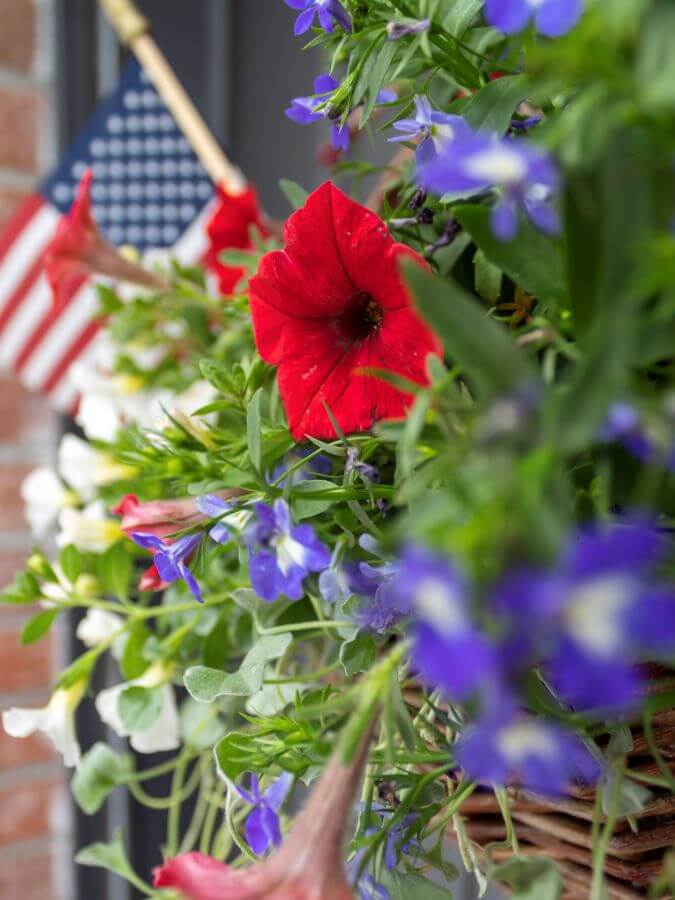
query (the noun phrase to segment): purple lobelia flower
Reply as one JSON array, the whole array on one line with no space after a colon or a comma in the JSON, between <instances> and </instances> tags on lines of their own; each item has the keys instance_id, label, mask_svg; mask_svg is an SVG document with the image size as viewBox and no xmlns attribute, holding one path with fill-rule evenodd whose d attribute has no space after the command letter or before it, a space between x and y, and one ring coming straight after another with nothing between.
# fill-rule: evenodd
<instances>
[{"instance_id":1,"label":"purple lobelia flower","mask_svg":"<svg viewBox=\"0 0 675 900\"><path fill-rule=\"evenodd\" d=\"M319 575L319 590L324 600L330 604L340 602L345 603L351 596L371 597L375 592L372 579L362 573L359 564L355 562L340 562L333 560L329 566Z\"/></svg>"},{"instance_id":2,"label":"purple lobelia flower","mask_svg":"<svg viewBox=\"0 0 675 900\"><path fill-rule=\"evenodd\" d=\"M198 583L187 565L187 561L195 551L203 538L203 532L186 535L174 541L164 540L153 534L141 532L133 532L129 535L136 544L152 552L154 557L154 563L161 578L164 582L172 583L179 580L184 581L198 602L203 602L200 588Z\"/></svg>"},{"instance_id":3,"label":"purple lobelia flower","mask_svg":"<svg viewBox=\"0 0 675 900\"><path fill-rule=\"evenodd\" d=\"M433 109L428 99L424 96L418 95L414 99L417 114L411 119L403 119L393 123L393 128L401 132L401 135L389 138L389 142L400 142L418 140L415 157L418 165L434 160L440 151L462 135L468 135L472 133L467 123L460 116L442 113Z\"/></svg>"},{"instance_id":4,"label":"purple lobelia flower","mask_svg":"<svg viewBox=\"0 0 675 900\"><path fill-rule=\"evenodd\" d=\"M496 673L496 654L492 646L473 624L469 614L466 586L460 574L446 558L434 554L421 547L408 546L401 557L398 576L390 590L399 600L399 605L407 604L412 617L410 626L413 638L412 661L425 683L441 689L452 699L463 699Z\"/></svg>"},{"instance_id":5,"label":"purple lobelia flower","mask_svg":"<svg viewBox=\"0 0 675 900\"><path fill-rule=\"evenodd\" d=\"M651 658L667 657L675 651L675 588L652 581L652 570L664 548L664 537L649 525L636 521L577 533L557 568L551 572L519 573L504 583L498 598L501 607L513 615L515 629L527 627L533 651L546 661L555 687L560 694L579 708L624 709L639 700L643 684L636 664Z\"/></svg>"},{"instance_id":6,"label":"purple lobelia flower","mask_svg":"<svg viewBox=\"0 0 675 900\"><path fill-rule=\"evenodd\" d=\"M358 900L390 900L390 893L386 887L377 881L373 875L366 869L362 870L362 860L367 848L361 847L349 861L347 865L347 871L349 879L353 884L358 896ZM375 829L369 829L366 833L367 836L375 833Z\"/></svg>"},{"instance_id":7,"label":"purple lobelia flower","mask_svg":"<svg viewBox=\"0 0 675 900\"><path fill-rule=\"evenodd\" d=\"M602 441L620 443L626 450L642 462L660 465L675 472L675 432L672 423L662 428L652 427L646 424L638 410L630 404L622 402L615 402L609 406L601 434Z\"/></svg>"},{"instance_id":8,"label":"purple lobelia flower","mask_svg":"<svg viewBox=\"0 0 675 900\"><path fill-rule=\"evenodd\" d=\"M511 34L521 30L533 19L537 30L540 34L552 38L562 36L574 27L583 12L582 0L487 0L485 14L489 24L506 34Z\"/></svg>"},{"instance_id":9,"label":"purple lobelia flower","mask_svg":"<svg viewBox=\"0 0 675 900\"><path fill-rule=\"evenodd\" d=\"M400 572L400 565L398 561L387 560L374 538L367 534L360 537L359 542L360 547L383 561L376 566L362 561L359 566L358 580L353 586L359 588L353 592L360 596L360 601L349 613L351 617L362 629L382 634L388 631L412 611L410 605L394 588Z\"/></svg>"},{"instance_id":10,"label":"purple lobelia flower","mask_svg":"<svg viewBox=\"0 0 675 900\"><path fill-rule=\"evenodd\" d=\"M245 531L249 554L249 568L252 587L263 600L271 602L283 595L296 601L302 597L304 579L311 572L320 572L330 565L330 552L318 538L313 528L308 525L293 526L288 505L282 498L270 505L259 503L254 505L255 518Z\"/></svg>"},{"instance_id":11,"label":"purple lobelia flower","mask_svg":"<svg viewBox=\"0 0 675 900\"><path fill-rule=\"evenodd\" d=\"M307 32L312 26L317 15L321 26L326 31L330 32L334 30L335 24L340 24L347 33L352 31L351 21L345 9L338 0L285 0L286 5L295 10L299 10L300 14L296 20L294 28L294 35L301 35Z\"/></svg>"},{"instance_id":12,"label":"purple lobelia flower","mask_svg":"<svg viewBox=\"0 0 675 900\"><path fill-rule=\"evenodd\" d=\"M322 74L314 80L314 95L294 98L291 102L291 106L285 110L286 117L300 125L308 125L318 121L325 120L328 116L327 110L318 110L326 100L339 86L339 82L328 74ZM335 150L348 151L350 144L350 134L348 122L333 121L331 127L331 144ZM384 89L379 92L377 99L377 103L389 103L396 99L396 93L390 89Z\"/></svg>"},{"instance_id":13,"label":"purple lobelia flower","mask_svg":"<svg viewBox=\"0 0 675 900\"><path fill-rule=\"evenodd\" d=\"M353 472L359 475L364 482L371 484L380 482L380 475L376 467L361 461L359 457L359 453L356 448L350 447L347 451L345 467L346 474L350 474Z\"/></svg>"},{"instance_id":14,"label":"purple lobelia flower","mask_svg":"<svg viewBox=\"0 0 675 900\"><path fill-rule=\"evenodd\" d=\"M251 774L248 790L235 785L235 789L245 802L252 806L254 810L247 816L245 828L248 844L256 854L262 855L271 847L281 847L282 839L279 818L279 811L291 788L293 781L293 775L284 772L265 791L261 792L258 776Z\"/></svg>"},{"instance_id":15,"label":"purple lobelia flower","mask_svg":"<svg viewBox=\"0 0 675 900\"><path fill-rule=\"evenodd\" d=\"M467 729L456 746L456 759L471 779L496 785L517 784L541 794L560 795L574 782L591 783L596 781L601 771L598 763L577 737L553 723L521 713L512 701L502 698L484 716Z\"/></svg>"},{"instance_id":16,"label":"purple lobelia flower","mask_svg":"<svg viewBox=\"0 0 675 900\"><path fill-rule=\"evenodd\" d=\"M214 494L210 494L197 498L196 505L200 512L209 518L214 519L219 519L224 515L232 510L232 506L221 498ZM219 521L209 529L209 536L217 543L225 543L231 539L231 530L226 523Z\"/></svg>"},{"instance_id":17,"label":"purple lobelia flower","mask_svg":"<svg viewBox=\"0 0 675 900\"><path fill-rule=\"evenodd\" d=\"M300 97L292 99L290 107L286 109L285 116L300 125L307 125L327 118L325 111L316 111L335 90L339 86L339 82L327 73L317 77L314 82L314 96ZM347 124L334 121L331 125L331 144L335 150L348 150L350 143L349 129Z\"/></svg>"},{"instance_id":18,"label":"purple lobelia flower","mask_svg":"<svg viewBox=\"0 0 675 900\"><path fill-rule=\"evenodd\" d=\"M420 20L407 18L387 23L387 29L386 27L388 39L392 41L398 40L406 36L422 34L428 31L431 24L431 20L427 18Z\"/></svg>"},{"instance_id":19,"label":"purple lobelia flower","mask_svg":"<svg viewBox=\"0 0 675 900\"><path fill-rule=\"evenodd\" d=\"M491 229L499 241L510 241L518 231L518 211L524 212L537 228L548 234L556 234L561 226L553 202L559 190L559 177L556 167L546 154L524 141L498 137L494 134L473 132L459 135L451 144L442 148L434 159L419 161L419 182L439 193L469 194L498 188L501 195L491 214Z\"/></svg>"}]
</instances>

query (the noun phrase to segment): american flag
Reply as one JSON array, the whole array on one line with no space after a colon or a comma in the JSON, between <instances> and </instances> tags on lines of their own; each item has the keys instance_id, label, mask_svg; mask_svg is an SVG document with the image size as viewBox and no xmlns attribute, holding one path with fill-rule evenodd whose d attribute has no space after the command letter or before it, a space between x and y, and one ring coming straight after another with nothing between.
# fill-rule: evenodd
<instances>
[{"instance_id":1,"label":"american flag","mask_svg":"<svg viewBox=\"0 0 675 900\"><path fill-rule=\"evenodd\" d=\"M96 289L88 282L74 292L66 304L55 308L43 270L43 256L62 215L70 209L82 174L91 166L94 175L92 191L93 215L105 237L114 245L131 244L144 254L167 253L186 264L198 263L206 249L205 223L214 204L214 186L172 117L136 61L128 64L115 91L102 101L64 159L17 212L0 239L0 368L13 370L27 387L47 395L57 409L71 410L77 394L68 377L70 366L93 352L98 329Z\"/></svg>"}]
</instances>

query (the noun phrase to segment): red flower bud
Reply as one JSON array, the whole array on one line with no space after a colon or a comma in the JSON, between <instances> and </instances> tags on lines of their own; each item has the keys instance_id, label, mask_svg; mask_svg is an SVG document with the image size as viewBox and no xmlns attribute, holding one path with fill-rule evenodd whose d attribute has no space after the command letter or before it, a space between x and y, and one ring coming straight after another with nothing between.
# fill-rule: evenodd
<instances>
[{"instance_id":1,"label":"red flower bud","mask_svg":"<svg viewBox=\"0 0 675 900\"><path fill-rule=\"evenodd\" d=\"M132 532L141 532L155 535L161 538L183 530L206 519L205 515L199 511L194 498L168 499L140 502L134 494L127 494L111 512L122 516L121 529L129 536ZM237 488L220 491L217 495L225 500L242 495L246 492Z\"/></svg>"},{"instance_id":2,"label":"red flower bud","mask_svg":"<svg viewBox=\"0 0 675 900\"><path fill-rule=\"evenodd\" d=\"M369 737L362 742L360 750L347 766L342 763L338 753L334 756L296 821L290 835L279 851L266 860L244 869L235 869L199 853L188 853L169 860L155 871L155 887L172 887L182 892L188 900L354 900L354 894L348 882L343 861L343 847L346 828L352 804L367 758Z\"/></svg>"},{"instance_id":3,"label":"red flower bud","mask_svg":"<svg viewBox=\"0 0 675 900\"><path fill-rule=\"evenodd\" d=\"M255 229L262 238L270 234L255 191L250 185L243 193L231 194L222 185L217 190L219 203L206 228L210 246L204 258L204 263L218 278L220 292L225 296L232 295L244 274L243 267L229 266L220 261L220 253L229 249L252 249L251 228Z\"/></svg>"},{"instance_id":4,"label":"red flower bud","mask_svg":"<svg viewBox=\"0 0 675 900\"><path fill-rule=\"evenodd\" d=\"M44 259L45 273L51 287L55 303L59 305L66 303L89 276L93 274L104 275L116 280L129 282L156 290L166 289L164 281L140 266L128 261L118 254L114 246L104 240L92 215L90 195L93 171L87 169L80 183L76 199L68 214L61 218L54 237L46 249Z\"/></svg>"}]
</instances>

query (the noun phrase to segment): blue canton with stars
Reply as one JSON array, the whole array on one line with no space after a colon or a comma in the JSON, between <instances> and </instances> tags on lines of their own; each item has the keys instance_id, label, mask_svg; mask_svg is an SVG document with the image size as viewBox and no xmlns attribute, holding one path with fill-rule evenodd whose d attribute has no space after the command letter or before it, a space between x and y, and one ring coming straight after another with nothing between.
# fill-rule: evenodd
<instances>
[{"instance_id":1,"label":"blue canton with stars","mask_svg":"<svg viewBox=\"0 0 675 900\"><path fill-rule=\"evenodd\" d=\"M94 217L105 237L115 245L130 244L142 251L172 247L213 196L214 190L211 180L138 63L134 60L126 67L116 91L101 103L56 170L41 184L40 194L61 212L66 213L74 200L79 182L86 169L91 167L94 175L92 189L92 209Z\"/></svg>"}]
</instances>

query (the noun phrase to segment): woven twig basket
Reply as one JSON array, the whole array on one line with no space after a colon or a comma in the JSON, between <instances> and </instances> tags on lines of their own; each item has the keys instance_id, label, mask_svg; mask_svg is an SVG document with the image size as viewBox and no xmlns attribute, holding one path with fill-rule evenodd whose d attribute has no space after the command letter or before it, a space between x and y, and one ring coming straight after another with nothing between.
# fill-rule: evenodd
<instances>
[{"instance_id":1,"label":"woven twig basket","mask_svg":"<svg viewBox=\"0 0 675 900\"><path fill-rule=\"evenodd\" d=\"M510 807L521 856L545 856L555 861L563 876L565 900L588 900L592 874L591 829L594 814L595 792L591 789L577 789L564 799L542 798L524 791L510 790ZM632 817L638 826L635 833L625 817L618 820L609 843L604 867L607 880L607 893L610 900L630 900L648 896L650 886L662 871L664 854L675 845L675 798L669 790L649 786L654 796L640 812ZM484 790L474 794L462 805L461 812L468 836L481 847L506 839L505 827L497 800L492 792ZM675 710L654 715L652 720L654 740L668 768L675 774ZM634 748L627 758L630 770L651 775L662 775L653 759L642 726L631 728ZM494 863L505 861L513 855L509 850L493 849L490 856Z\"/></svg>"}]
</instances>

